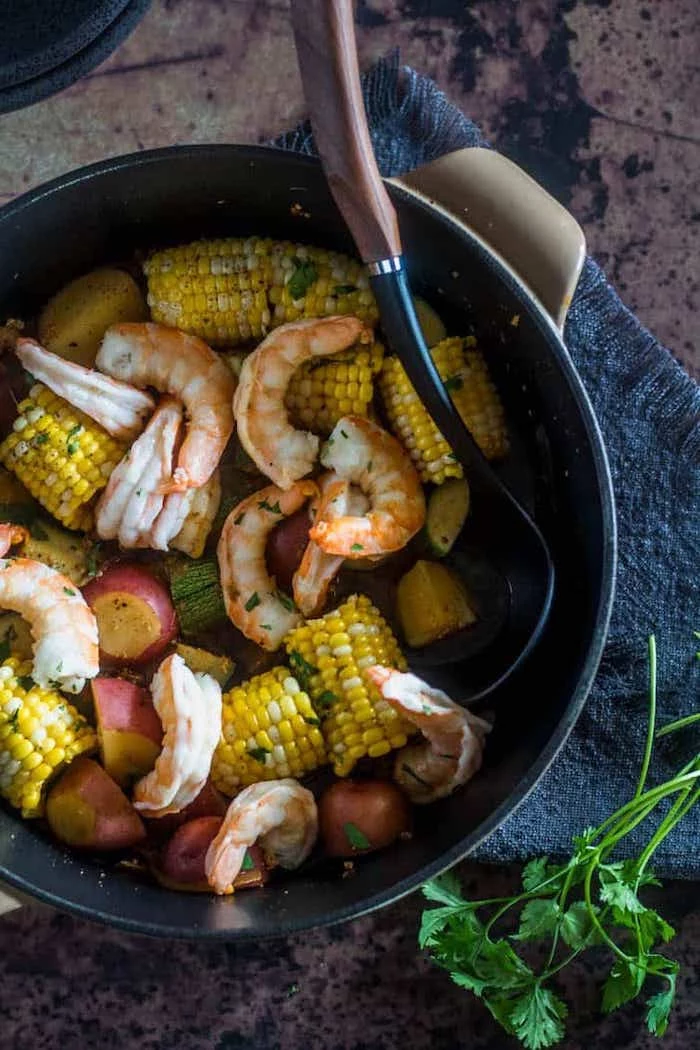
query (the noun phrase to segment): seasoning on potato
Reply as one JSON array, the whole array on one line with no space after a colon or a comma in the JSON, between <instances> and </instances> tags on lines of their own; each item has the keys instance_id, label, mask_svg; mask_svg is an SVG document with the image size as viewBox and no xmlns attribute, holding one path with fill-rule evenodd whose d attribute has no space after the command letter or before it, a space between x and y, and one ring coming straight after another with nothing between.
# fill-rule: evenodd
<instances>
[{"instance_id":1,"label":"seasoning on potato","mask_svg":"<svg viewBox=\"0 0 700 1050\"><path fill-rule=\"evenodd\" d=\"M108 327L119 322L134 322L147 320L148 311L143 295L133 278L123 270L112 268L101 268L84 275L69 283L50 299L39 316L38 325L39 341L49 350L66 359L88 367L93 366L99 345Z\"/></svg>"}]
</instances>

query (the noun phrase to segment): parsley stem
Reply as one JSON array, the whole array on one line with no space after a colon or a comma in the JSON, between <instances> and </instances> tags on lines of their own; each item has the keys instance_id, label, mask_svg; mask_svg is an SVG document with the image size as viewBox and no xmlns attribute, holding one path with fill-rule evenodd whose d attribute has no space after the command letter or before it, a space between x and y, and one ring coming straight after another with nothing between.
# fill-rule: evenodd
<instances>
[{"instance_id":1,"label":"parsley stem","mask_svg":"<svg viewBox=\"0 0 700 1050\"><path fill-rule=\"evenodd\" d=\"M594 873L600 859L600 852L598 849L590 862L587 869L583 887L584 897L590 919L593 925L602 939L614 954L628 963L632 961L631 957L621 950L615 942L606 932L598 918L591 896L591 884Z\"/></svg>"},{"instance_id":2,"label":"parsley stem","mask_svg":"<svg viewBox=\"0 0 700 1050\"><path fill-rule=\"evenodd\" d=\"M563 915L565 910L566 902L571 885L574 876L575 868L571 865L567 872L564 883L557 899L561 915ZM548 971L552 964L556 951L558 943L560 930L560 926L558 923L553 933L552 940L552 944L545 969Z\"/></svg>"},{"instance_id":3,"label":"parsley stem","mask_svg":"<svg viewBox=\"0 0 700 1050\"><path fill-rule=\"evenodd\" d=\"M700 721L700 711L679 719L667 724L656 732L656 738L658 739L664 736L668 735L693 724Z\"/></svg>"},{"instance_id":4,"label":"parsley stem","mask_svg":"<svg viewBox=\"0 0 700 1050\"><path fill-rule=\"evenodd\" d=\"M656 803L669 794L682 788L685 784L700 777L700 769L692 770L680 774L668 781L644 792L641 796L636 796L605 820L595 832L595 838L606 838L616 835L615 827L624 822L638 810L646 808L652 801ZM623 835L617 835L615 841Z\"/></svg>"},{"instance_id":5,"label":"parsley stem","mask_svg":"<svg viewBox=\"0 0 700 1050\"><path fill-rule=\"evenodd\" d=\"M667 836L685 815L696 803L700 797L700 787L690 785L684 789L675 801L640 856L638 863L638 874L636 883L637 887L645 868L654 852Z\"/></svg>"},{"instance_id":6,"label":"parsley stem","mask_svg":"<svg viewBox=\"0 0 700 1050\"><path fill-rule=\"evenodd\" d=\"M649 634L648 641L649 675L649 715L644 755L634 798L641 796L647 779L653 747L656 721L656 688L657 684L656 661L656 642L654 634Z\"/></svg>"}]
</instances>

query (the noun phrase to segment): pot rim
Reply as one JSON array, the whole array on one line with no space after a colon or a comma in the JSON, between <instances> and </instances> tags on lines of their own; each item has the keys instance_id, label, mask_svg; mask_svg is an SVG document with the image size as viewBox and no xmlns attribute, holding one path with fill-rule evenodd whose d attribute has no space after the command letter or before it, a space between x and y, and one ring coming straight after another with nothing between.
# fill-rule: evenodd
<instances>
[{"instance_id":1,"label":"pot rim","mask_svg":"<svg viewBox=\"0 0 700 1050\"><path fill-rule=\"evenodd\" d=\"M81 904L39 887L0 865L0 876L9 885L41 901L81 917L137 933L188 940L251 940L272 939L311 929L327 927L357 918L396 902L471 854L523 804L564 746L584 706L601 659L613 605L617 548L617 533L612 479L602 435L588 395L554 321L531 291L499 254L491 250L486 242L448 212L434 206L419 193L385 179L391 197L405 197L443 222L449 223L474 244L495 271L499 280L516 293L552 352L576 402L588 438L601 506L601 526L604 539L601 566L601 582L593 619L594 623L578 680L558 724L537 757L503 802L473 831L428 864L379 893L314 919L286 920L274 931L193 926L189 928L125 917ZM168 147L111 157L64 174L24 194L0 208L0 224L16 218L39 201L70 186L104 174L187 156L210 155L214 160L237 157L251 164L274 153L318 170L319 158L269 146L237 144L199 144Z\"/></svg>"}]
</instances>

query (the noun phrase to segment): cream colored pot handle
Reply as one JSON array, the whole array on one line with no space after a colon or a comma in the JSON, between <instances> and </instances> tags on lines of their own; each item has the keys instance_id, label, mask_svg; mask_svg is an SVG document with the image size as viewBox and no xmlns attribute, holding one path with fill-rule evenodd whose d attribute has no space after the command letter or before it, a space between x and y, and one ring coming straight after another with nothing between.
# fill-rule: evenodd
<instances>
[{"instance_id":1,"label":"cream colored pot handle","mask_svg":"<svg viewBox=\"0 0 700 1050\"><path fill-rule=\"evenodd\" d=\"M6 892L0 888L0 917L22 906L23 902Z\"/></svg>"},{"instance_id":2,"label":"cream colored pot handle","mask_svg":"<svg viewBox=\"0 0 700 1050\"><path fill-rule=\"evenodd\" d=\"M425 199L477 235L512 270L534 295L561 331L585 258L585 238L582 230L571 214L519 167L498 152L482 148L466 148L444 156L401 177L390 181Z\"/></svg>"}]
</instances>

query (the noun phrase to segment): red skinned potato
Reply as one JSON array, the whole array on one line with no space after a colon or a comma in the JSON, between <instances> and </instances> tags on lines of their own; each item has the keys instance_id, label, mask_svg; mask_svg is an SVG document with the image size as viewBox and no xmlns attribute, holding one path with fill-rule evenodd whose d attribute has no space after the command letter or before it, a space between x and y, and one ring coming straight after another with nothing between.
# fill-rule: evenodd
<instances>
[{"instance_id":1,"label":"red skinned potato","mask_svg":"<svg viewBox=\"0 0 700 1050\"><path fill-rule=\"evenodd\" d=\"M165 846L152 869L156 879L167 888L198 892L212 892L206 878L205 859L209 846L220 829L222 822L222 817L208 816L191 820L180 827ZM253 847L247 852L243 869L234 883L234 889L264 885L268 872L260 849Z\"/></svg>"},{"instance_id":2,"label":"red skinned potato","mask_svg":"<svg viewBox=\"0 0 700 1050\"><path fill-rule=\"evenodd\" d=\"M122 788L151 771L161 750L163 733L162 725L148 692L133 682L119 678L99 677L92 680L91 687L96 716L101 758L105 770Z\"/></svg>"},{"instance_id":3,"label":"red skinned potato","mask_svg":"<svg viewBox=\"0 0 700 1050\"><path fill-rule=\"evenodd\" d=\"M46 817L53 833L61 842L74 847L98 850L116 850L134 846L145 839L145 829L141 818L118 786L101 766L91 759L82 756L75 759L49 792L46 804Z\"/></svg>"},{"instance_id":4,"label":"red skinned potato","mask_svg":"<svg viewBox=\"0 0 700 1050\"><path fill-rule=\"evenodd\" d=\"M120 563L109 568L100 576L89 582L82 590L83 595L95 614L98 626L101 659L112 665L138 665L157 659L174 639L178 628L175 610L166 586L141 564Z\"/></svg>"},{"instance_id":5,"label":"red skinned potato","mask_svg":"<svg viewBox=\"0 0 700 1050\"><path fill-rule=\"evenodd\" d=\"M318 807L320 833L326 852L331 856L350 857L380 849L394 842L401 834L410 830L411 822L410 804L400 790L392 782L376 780L341 780L332 785L322 794Z\"/></svg>"},{"instance_id":6,"label":"red skinned potato","mask_svg":"<svg viewBox=\"0 0 700 1050\"><path fill-rule=\"evenodd\" d=\"M284 520L272 530L268 538L266 550L267 567L270 575L274 577L279 589L288 594L292 594L292 579L301 561L308 542L308 535L311 523L306 505Z\"/></svg>"}]
</instances>

